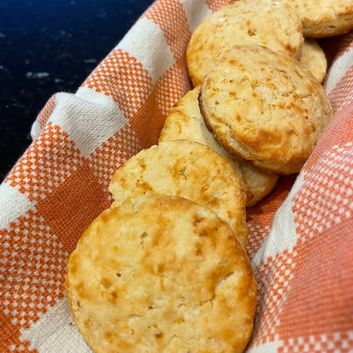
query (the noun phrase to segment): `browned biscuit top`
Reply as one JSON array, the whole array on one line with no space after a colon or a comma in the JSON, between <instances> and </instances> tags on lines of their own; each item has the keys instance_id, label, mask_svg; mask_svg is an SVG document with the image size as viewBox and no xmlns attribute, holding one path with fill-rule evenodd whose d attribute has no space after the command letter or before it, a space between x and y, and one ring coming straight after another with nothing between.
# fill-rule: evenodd
<instances>
[{"instance_id":1,"label":"browned biscuit top","mask_svg":"<svg viewBox=\"0 0 353 353\"><path fill-rule=\"evenodd\" d=\"M84 233L69 260L66 287L73 316L83 336L96 353L192 352L199 353L239 353L243 351L251 335L256 303L256 287L246 251L235 239L229 226L208 209L183 198L151 195L131 200L117 208L112 208L102 213Z\"/></svg>"},{"instance_id":2,"label":"browned biscuit top","mask_svg":"<svg viewBox=\"0 0 353 353\"><path fill-rule=\"evenodd\" d=\"M302 30L302 24L295 10L286 4L280 1L266 0L241 0L225 6L204 20L195 31L192 36L187 49L186 57L188 69L191 79L195 86L201 84L203 78L215 64L219 55L234 45L238 45L259 44L267 47L275 51L282 51L291 56L299 58L303 41Z\"/></svg>"},{"instance_id":3,"label":"browned biscuit top","mask_svg":"<svg viewBox=\"0 0 353 353\"><path fill-rule=\"evenodd\" d=\"M313 149L321 133L326 126L331 116L332 110L329 102L320 83L313 77L311 73L294 59L284 54L272 51L260 46L235 46L223 55L218 64L206 77L203 83L201 91L201 107L206 122L220 143L230 152L241 157L252 161L259 167L281 174L288 174L298 172L301 168Z\"/></svg>"}]
</instances>

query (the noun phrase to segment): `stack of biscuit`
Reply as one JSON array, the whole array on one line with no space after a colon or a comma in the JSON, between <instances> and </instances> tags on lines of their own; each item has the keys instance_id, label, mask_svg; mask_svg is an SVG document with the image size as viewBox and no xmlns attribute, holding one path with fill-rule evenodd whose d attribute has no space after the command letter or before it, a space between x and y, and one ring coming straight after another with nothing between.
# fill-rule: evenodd
<instances>
[{"instance_id":1,"label":"stack of biscuit","mask_svg":"<svg viewBox=\"0 0 353 353\"><path fill-rule=\"evenodd\" d=\"M203 21L193 34L186 52L187 65L194 88L176 104L167 117L158 144L138 153L116 171L109 186L113 199L113 205L98 217L83 234L69 260L66 284L69 303L74 319L87 342L95 352L223 352L236 353L244 351L252 334L256 303L256 286L246 250L248 233L246 222L246 208L256 204L273 190L279 176L299 172L329 121L332 113L330 104L321 85L326 73L326 58L318 43L310 38L340 34L353 28L352 7L344 0L319 0L314 3L306 0L239 0L223 7ZM331 8L319 7L323 2Z\"/></svg>"},{"instance_id":2,"label":"stack of biscuit","mask_svg":"<svg viewBox=\"0 0 353 353\"><path fill-rule=\"evenodd\" d=\"M331 115L331 108L320 84L326 75L327 64L324 52L314 39L304 38L302 21L291 1L242 0L226 5L202 22L193 34L187 49L186 58L190 77L198 94L188 93L179 103L168 116L160 140L186 138L206 144L219 153L218 144L222 146L221 154L228 160L233 158L238 164L244 183L247 187L247 207L253 206L270 193L274 188L280 175L299 172ZM195 131L195 120L200 122L198 131L191 136L191 131ZM188 107L194 103L192 114ZM302 6L314 6L309 3Z\"/></svg>"}]
</instances>

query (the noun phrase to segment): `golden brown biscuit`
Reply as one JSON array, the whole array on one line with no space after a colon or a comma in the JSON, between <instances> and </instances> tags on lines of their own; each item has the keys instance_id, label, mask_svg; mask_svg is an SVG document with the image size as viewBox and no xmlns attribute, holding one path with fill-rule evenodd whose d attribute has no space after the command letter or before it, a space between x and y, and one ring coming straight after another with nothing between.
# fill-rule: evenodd
<instances>
[{"instance_id":1,"label":"golden brown biscuit","mask_svg":"<svg viewBox=\"0 0 353 353\"><path fill-rule=\"evenodd\" d=\"M315 78L320 82L322 82L326 74L327 68L327 60L324 52L316 41L317 40L307 38L304 43L301 56L299 61L308 68Z\"/></svg>"},{"instance_id":2,"label":"golden brown biscuit","mask_svg":"<svg viewBox=\"0 0 353 353\"><path fill-rule=\"evenodd\" d=\"M303 33L305 37L310 37L317 38L333 36L349 32L353 27L353 4L352 0L285 0L286 2L297 10L303 24Z\"/></svg>"},{"instance_id":3,"label":"golden brown biscuit","mask_svg":"<svg viewBox=\"0 0 353 353\"><path fill-rule=\"evenodd\" d=\"M223 7L204 20L194 32L187 48L186 58L189 74L192 81L195 86L201 84L203 78L214 65L221 53L235 45L261 44L275 51L282 51L291 56L299 58L303 42L302 29L302 25L296 11L281 1L265 0L242 0Z\"/></svg>"},{"instance_id":4,"label":"golden brown biscuit","mask_svg":"<svg viewBox=\"0 0 353 353\"><path fill-rule=\"evenodd\" d=\"M208 207L229 224L241 243L246 246L248 233L245 210L246 197L242 187L242 181L227 162L223 158L206 146L185 140L175 140L161 143L148 149L143 150L129 160L116 171L109 186L109 190L112 194L117 207L127 199L152 192L164 195L180 196Z\"/></svg>"},{"instance_id":5,"label":"golden brown biscuit","mask_svg":"<svg viewBox=\"0 0 353 353\"><path fill-rule=\"evenodd\" d=\"M256 285L245 249L236 240L229 226L208 209L183 198L150 195L129 201L118 208L112 208L102 213L86 230L69 260L66 286L69 303L76 324L92 349L97 353L130 353L158 352L175 353L183 352L206 353L233 353L242 352L248 341L252 331L256 304Z\"/></svg>"},{"instance_id":6,"label":"golden brown biscuit","mask_svg":"<svg viewBox=\"0 0 353 353\"><path fill-rule=\"evenodd\" d=\"M279 177L273 174L263 171L256 167L250 162L244 160L240 162L242 167L239 169L239 163L232 158L215 140L212 135L208 130L204 122L199 108L198 99L200 91L200 87L196 87L182 98L170 112L167 117L159 139L160 142L181 139L193 141L206 145L219 154L231 165L238 175L240 174L246 185L247 202L247 206L252 206L254 205L272 191Z\"/></svg>"},{"instance_id":7,"label":"golden brown biscuit","mask_svg":"<svg viewBox=\"0 0 353 353\"><path fill-rule=\"evenodd\" d=\"M298 172L301 168L313 149L321 133L326 126L332 114L331 106L320 83L313 77L311 73L294 59L282 53L272 51L264 47L258 46L236 46L224 53L217 66L205 77L202 85L200 97L200 107L206 123L213 132L220 143L231 153L247 160L252 160L255 165L278 174L289 174Z\"/></svg>"}]
</instances>

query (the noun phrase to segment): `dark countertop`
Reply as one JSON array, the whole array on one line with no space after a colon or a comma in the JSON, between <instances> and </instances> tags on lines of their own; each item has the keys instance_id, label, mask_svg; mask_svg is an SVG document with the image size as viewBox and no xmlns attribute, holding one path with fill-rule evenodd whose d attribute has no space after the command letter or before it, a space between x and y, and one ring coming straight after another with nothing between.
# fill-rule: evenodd
<instances>
[{"instance_id":1,"label":"dark countertop","mask_svg":"<svg viewBox=\"0 0 353 353\"><path fill-rule=\"evenodd\" d=\"M23 1L3 0L0 4L0 120L0 182L31 142L30 129L33 122L39 112L51 95L59 91L74 92L94 68L120 40L141 14L154 1L150 0L27 0Z\"/></svg>"}]
</instances>

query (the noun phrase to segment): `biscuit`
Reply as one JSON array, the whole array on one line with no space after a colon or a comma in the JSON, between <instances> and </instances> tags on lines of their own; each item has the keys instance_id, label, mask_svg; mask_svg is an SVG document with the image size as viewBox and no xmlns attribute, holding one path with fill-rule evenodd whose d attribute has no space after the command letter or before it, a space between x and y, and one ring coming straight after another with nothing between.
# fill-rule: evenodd
<instances>
[{"instance_id":1,"label":"biscuit","mask_svg":"<svg viewBox=\"0 0 353 353\"><path fill-rule=\"evenodd\" d=\"M346 33L353 29L353 4L352 0L285 0L289 5L296 9L303 23L303 33L305 37L320 38L334 36Z\"/></svg>"},{"instance_id":2,"label":"biscuit","mask_svg":"<svg viewBox=\"0 0 353 353\"><path fill-rule=\"evenodd\" d=\"M196 87L185 95L173 108L168 115L161 133L159 141L169 141L179 139L184 139L200 143L206 145L219 154L231 165L238 175L240 174L246 186L247 201L246 206L252 206L263 198L272 191L279 176L261 170L248 161L243 161L239 162L233 159L215 140L212 135L208 130L204 122L199 108L198 99L200 91L200 87ZM240 162L241 168L238 167Z\"/></svg>"},{"instance_id":3,"label":"biscuit","mask_svg":"<svg viewBox=\"0 0 353 353\"><path fill-rule=\"evenodd\" d=\"M200 106L205 122L212 131L217 139L228 152L245 159L250 160L258 167L279 174L289 174L299 172L301 168L313 149L320 135L326 126L332 114L332 110L328 99L321 85L306 68L287 55L259 46L236 46L224 53L217 66L205 77L201 88Z\"/></svg>"},{"instance_id":4,"label":"biscuit","mask_svg":"<svg viewBox=\"0 0 353 353\"><path fill-rule=\"evenodd\" d=\"M183 198L153 195L148 195L129 201L118 208L111 208L99 215L84 233L69 259L66 286L69 304L74 320L93 351L97 353L190 352L198 353L209 352L229 353L242 352L251 336L256 304L256 285L245 249L239 244L229 226L208 209Z\"/></svg>"},{"instance_id":5,"label":"biscuit","mask_svg":"<svg viewBox=\"0 0 353 353\"><path fill-rule=\"evenodd\" d=\"M316 41L317 40L307 38L304 42L303 48L302 49L302 53L299 61L310 70L310 71L319 82L322 82L326 74L327 68L327 60L324 52Z\"/></svg>"},{"instance_id":6,"label":"biscuit","mask_svg":"<svg viewBox=\"0 0 353 353\"><path fill-rule=\"evenodd\" d=\"M302 29L302 24L295 10L286 4L280 1L266 0L241 0L225 6L208 17L200 24L193 34L187 48L186 57L189 74L192 81L195 86L201 84L203 78L214 65L221 53L235 45L261 44L275 51L282 51L291 56L299 58L303 42Z\"/></svg>"},{"instance_id":7,"label":"biscuit","mask_svg":"<svg viewBox=\"0 0 353 353\"><path fill-rule=\"evenodd\" d=\"M269 173L260 169L248 161L240 162L240 168L244 182L248 185L247 204L247 208L255 205L273 191L276 185L278 180L278 176L272 173Z\"/></svg>"},{"instance_id":8,"label":"biscuit","mask_svg":"<svg viewBox=\"0 0 353 353\"><path fill-rule=\"evenodd\" d=\"M208 147L201 144L183 140L163 142L140 152L129 160L116 171L109 186L109 190L112 194L116 206L118 206L127 199L143 194L154 193L165 195L180 196L208 207L212 210L222 219L228 223L241 243L246 246L248 233L245 210L246 196L242 187L242 182L229 164L220 156Z\"/></svg>"}]
</instances>

